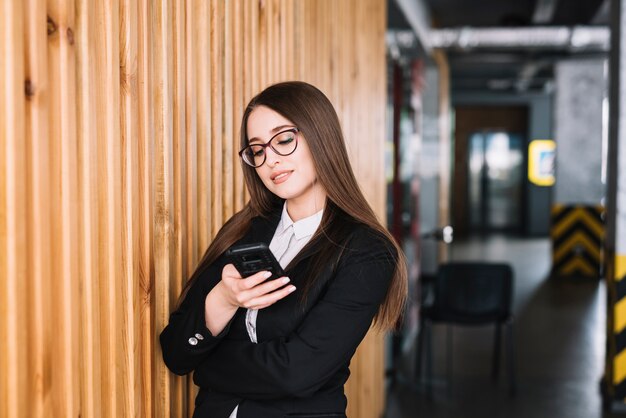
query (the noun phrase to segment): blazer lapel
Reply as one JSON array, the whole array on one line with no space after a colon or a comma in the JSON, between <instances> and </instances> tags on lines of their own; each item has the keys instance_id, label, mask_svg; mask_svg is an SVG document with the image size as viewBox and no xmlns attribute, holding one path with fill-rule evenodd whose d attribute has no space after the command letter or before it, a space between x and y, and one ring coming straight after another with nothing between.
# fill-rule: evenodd
<instances>
[{"instance_id":1,"label":"blazer lapel","mask_svg":"<svg viewBox=\"0 0 626 418\"><path fill-rule=\"evenodd\" d=\"M267 218L259 217L253 218L251 228L249 232L242 241L242 243L248 243L263 242L269 245L273 237L279 222L280 222L282 212L282 208L275 211ZM289 265L288 267L292 267L299 263L303 260L315 254L319 249L319 245L309 245L307 244L294 259Z\"/></svg>"}]
</instances>

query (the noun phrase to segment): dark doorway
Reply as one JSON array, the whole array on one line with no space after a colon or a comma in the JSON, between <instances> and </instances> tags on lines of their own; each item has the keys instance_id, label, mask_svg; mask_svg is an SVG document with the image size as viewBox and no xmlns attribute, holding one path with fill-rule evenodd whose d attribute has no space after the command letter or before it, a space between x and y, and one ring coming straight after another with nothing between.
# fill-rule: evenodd
<instances>
[{"instance_id":1,"label":"dark doorway","mask_svg":"<svg viewBox=\"0 0 626 418\"><path fill-rule=\"evenodd\" d=\"M473 232L484 233L499 231L517 233L523 231L525 215L525 201L526 152L528 125L528 110L526 106L457 106L455 111L454 177L452 199L452 212L453 224L456 236L466 236Z\"/></svg>"},{"instance_id":2,"label":"dark doorway","mask_svg":"<svg viewBox=\"0 0 626 418\"><path fill-rule=\"evenodd\" d=\"M521 205L523 185L523 138L521 134L502 131L484 131L472 133L469 137L468 160L469 217L470 231L482 233L498 231L517 232L521 230Z\"/></svg>"}]
</instances>

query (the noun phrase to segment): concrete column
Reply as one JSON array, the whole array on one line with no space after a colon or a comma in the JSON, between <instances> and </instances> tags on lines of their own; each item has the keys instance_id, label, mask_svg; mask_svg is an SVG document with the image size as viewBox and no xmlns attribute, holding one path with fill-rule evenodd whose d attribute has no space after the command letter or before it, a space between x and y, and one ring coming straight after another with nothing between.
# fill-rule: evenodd
<instances>
[{"instance_id":1,"label":"concrete column","mask_svg":"<svg viewBox=\"0 0 626 418\"><path fill-rule=\"evenodd\" d=\"M440 156L439 107L439 72L435 64L426 66L425 73L425 85L422 98L422 137L420 159L418 164L420 184L419 205L419 212L420 232L427 233L436 230L439 226L439 195L440 167L439 162ZM439 259L438 250L438 242L433 239L421 239L421 274L431 275L437 272Z\"/></svg>"},{"instance_id":2,"label":"concrete column","mask_svg":"<svg viewBox=\"0 0 626 418\"><path fill-rule=\"evenodd\" d=\"M553 205L551 210L552 266L552 275L573 278L587 277L596 279L601 277L603 261L602 246L605 233L605 227L603 221L605 189L602 176L603 160L603 143L606 137L606 130L604 126L604 105L607 88L606 59L579 59L561 61L556 67L555 124L556 156L556 167Z\"/></svg>"},{"instance_id":3,"label":"concrete column","mask_svg":"<svg viewBox=\"0 0 626 418\"><path fill-rule=\"evenodd\" d=\"M626 21L626 0L613 0L611 14L611 51L609 69L609 131L607 171L607 205L606 268L608 301L607 306L607 343L605 375L603 381L603 392L605 405L620 405L622 409L626 400L626 231Z\"/></svg>"},{"instance_id":4,"label":"concrete column","mask_svg":"<svg viewBox=\"0 0 626 418\"><path fill-rule=\"evenodd\" d=\"M556 182L554 188L554 202L562 204L581 204L596 205L601 204L605 192L601 177L602 169L603 100L606 92L606 60L602 59L585 60L579 59L559 62L556 67L555 138L557 144L556 169Z\"/></svg>"}]
</instances>

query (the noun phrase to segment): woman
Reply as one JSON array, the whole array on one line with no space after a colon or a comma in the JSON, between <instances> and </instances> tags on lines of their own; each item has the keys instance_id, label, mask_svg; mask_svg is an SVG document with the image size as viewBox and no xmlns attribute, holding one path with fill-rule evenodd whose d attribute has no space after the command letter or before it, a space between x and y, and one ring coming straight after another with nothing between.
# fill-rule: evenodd
<instances>
[{"instance_id":1,"label":"woman","mask_svg":"<svg viewBox=\"0 0 626 418\"><path fill-rule=\"evenodd\" d=\"M345 417L346 401L344 385L349 375L349 362L373 321L382 330L394 328L401 315L406 297L406 270L403 254L389 234L381 225L360 191L349 162L338 118L330 101L317 88L302 82L286 82L271 86L252 99L244 112L241 128L241 158L246 183L250 193L250 202L225 224L207 250L181 296L180 303L160 337L164 361L170 370L182 376L194 370L194 381L200 388L196 401L194 417L253 418L294 416L305 417ZM232 244L267 243L288 276L267 281L267 271L243 278L223 254Z\"/></svg>"}]
</instances>

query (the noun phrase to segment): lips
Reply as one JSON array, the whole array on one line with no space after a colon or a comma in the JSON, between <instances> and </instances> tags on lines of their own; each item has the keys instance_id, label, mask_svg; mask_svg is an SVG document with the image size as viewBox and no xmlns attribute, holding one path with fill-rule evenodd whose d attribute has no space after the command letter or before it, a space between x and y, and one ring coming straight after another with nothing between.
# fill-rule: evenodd
<instances>
[{"instance_id":1,"label":"lips","mask_svg":"<svg viewBox=\"0 0 626 418\"><path fill-rule=\"evenodd\" d=\"M271 174L270 178L275 184L279 184L287 180L290 176L292 172L293 171L284 170L282 171L278 171Z\"/></svg>"}]
</instances>

